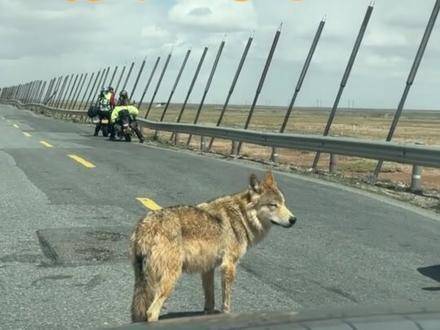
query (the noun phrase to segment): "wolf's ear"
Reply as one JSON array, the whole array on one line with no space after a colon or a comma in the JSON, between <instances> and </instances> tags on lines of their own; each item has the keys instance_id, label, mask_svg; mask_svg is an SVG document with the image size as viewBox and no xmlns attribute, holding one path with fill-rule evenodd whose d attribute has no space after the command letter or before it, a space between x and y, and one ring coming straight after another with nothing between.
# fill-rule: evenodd
<instances>
[{"instance_id":1,"label":"wolf's ear","mask_svg":"<svg viewBox=\"0 0 440 330\"><path fill-rule=\"evenodd\" d=\"M271 170L270 170L266 172L264 179L264 184L270 187L272 186L276 186L276 183Z\"/></svg>"},{"instance_id":2,"label":"wolf's ear","mask_svg":"<svg viewBox=\"0 0 440 330\"><path fill-rule=\"evenodd\" d=\"M259 192L260 190L260 183L256 175L255 174L251 174L250 179L250 189L255 192Z\"/></svg>"}]
</instances>

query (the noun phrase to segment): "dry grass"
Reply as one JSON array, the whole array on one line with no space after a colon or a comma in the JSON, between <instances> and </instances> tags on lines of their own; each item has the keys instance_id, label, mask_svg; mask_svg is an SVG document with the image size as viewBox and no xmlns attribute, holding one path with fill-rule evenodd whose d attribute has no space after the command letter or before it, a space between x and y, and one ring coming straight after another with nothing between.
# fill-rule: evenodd
<instances>
[{"instance_id":1,"label":"dry grass","mask_svg":"<svg viewBox=\"0 0 440 330\"><path fill-rule=\"evenodd\" d=\"M371 140L384 140L386 136L394 114L394 110L360 109L339 109L331 130L331 136L353 137ZM393 140L402 143L422 143L426 145L440 145L440 112L432 111L405 111L401 118ZM302 108L296 108L292 114L287 126L286 132L306 134L322 134L330 109ZM257 107L249 128L255 130L275 132L279 130L285 114L285 108L267 107ZM374 160L361 159L341 156L338 160L338 171L349 177L365 176L373 170L376 164ZM279 162L305 168L310 167L314 157L313 153L294 150L279 149ZM386 163L381 178L387 179L406 184L410 183L411 166ZM243 128L250 107L231 106L227 109L222 126ZM271 148L244 144L242 150L242 155L261 160L268 160L271 154ZM211 105L206 105L201 112L199 123L207 125L215 125L220 114L221 106ZM423 177L425 187L440 189L440 170L432 169L425 169ZM213 151L228 154L231 149L231 141L216 140L213 146ZM187 123L193 123L196 114L197 106L188 104L181 121ZM165 121L175 122L181 107L181 104L172 104L165 117ZM159 120L164 107L153 107L148 118L154 120ZM326 170L329 162L329 155L322 155L319 165L320 170ZM192 147L198 148L200 144L200 137L194 137L191 143ZM168 140L170 135L166 133L161 133L159 138ZM180 143L186 143L187 136L180 136Z\"/></svg>"}]
</instances>

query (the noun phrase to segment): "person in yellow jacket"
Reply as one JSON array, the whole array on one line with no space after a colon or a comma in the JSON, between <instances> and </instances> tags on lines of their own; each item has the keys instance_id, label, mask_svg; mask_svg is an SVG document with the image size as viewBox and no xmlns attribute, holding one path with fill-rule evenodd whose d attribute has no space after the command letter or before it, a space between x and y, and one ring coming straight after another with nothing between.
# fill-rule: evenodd
<instances>
[{"instance_id":1,"label":"person in yellow jacket","mask_svg":"<svg viewBox=\"0 0 440 330\"><path fill-rule=\"evenodd\" d=\"M130 118L130 126L136 134L138 138L140 143L144 143L144 138L136 120L137 115L139 114L139 110L134 106L128 104L128 92L124 90L120 92L117 106L115 106L111 113L111 119L110 117L111 127L111 131L110 140L115 140L115 130L114 125L118 122L121 111L128 111Z\"/></svg>"}]
</instances>

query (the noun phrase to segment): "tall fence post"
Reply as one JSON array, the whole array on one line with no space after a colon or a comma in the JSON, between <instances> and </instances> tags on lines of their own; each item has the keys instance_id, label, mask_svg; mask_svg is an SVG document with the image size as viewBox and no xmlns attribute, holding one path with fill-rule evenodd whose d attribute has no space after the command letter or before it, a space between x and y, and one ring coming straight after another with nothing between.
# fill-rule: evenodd
<instances>
[{"instance_id":1,"label":"tall fence post","mask_svg":"<svg viewBox=\"0 0 440 330\"><path fill-rule=\"evenodd\" d=\"M53 91L52 89L51 93L46 101L46 104L50 106L51 106L58 92L59 86L63 77L61 76L57 78L53 78L55 79L54 84Z\"/></svg>"},{"instance_id":2,"label":"tall fence post","mask_svg":"<svg viewBox=\"0 0 440 330\"><path fill-rule=\"evenodd\" d=\"M169 106L176 89L180 80L180 79L185 67L191 52L191 49L188 49L185 56L175 80L174 84L171 91L166 104L161 115L160 119L161 123L164 119Z\"/></svg>"},{"instance_id":3,"label":"tall fence post","mask_svg":"<svg viewBox=\"0 0 440 330\"><path fill-rule=\"evenodd\" d=\"M60 99L62 92L63 94L64 86L69 76L61 76L61 80L54 92L54 96L50 103L50 104L52 107L56 107L57 104L59 99Z\"/></svg>"},{"instance_id":4,"label":"tall fence post","mask_svg":"<svg viewBox=\"0 0 440 330\"><path fill-rule=\"evenodd\" d=\"M64 91L58 104L58 107L61 108L64 103L65 100L70 89L71 84L74 76L74 74L71 74L70 76L67 84Z\"/></svg>"},{"instance_id":5,"label":"tall fence post","mask_svg":"<svg viewBox=\"0 0 440 330\"><path fill-rule=\"evenodd\" d=\"M363 38L369 22L372 13L374 8L372 2L368 7L365 15L360 29L355 43L343 76L342 80L340 84L339 90L337 95L326 125L323 135L326 136L328 135L336 113L338 106L349 77L362 42ZM320 157L320 152L317 152L314 159L312 167L316 172L317 167Z\"/></svg>"},{"instance_id":6,"label":"tall fence post","mask_svg":"<svg viewBox=\"0 0 440 330\"><path fill-rule=\"evenodd\" d=\"M178 123L181 121L182 117L190 96L192 92L202 67L205 58L208 50L208 47L204 47L201 57L199 61L191 82L187 92L186 96L182 105L176 121ZM177 133L173 133L171 136L170 141L175 141L172 143L177 144L179 139Z\"/></svg>"},{"instance_id":7,"label":"tall fence post","mask_svg":"<svg viewBox=\"0 0 440 330\"><path fill-rule=\"evenodd\" d=\"M68 95L66 100L65 101L65 106L66 108L69 104L69 103L71 100L72 95L76 87L76 85L78 80L79 74L76 74L74 79L72 87L69 94Z\"/></svg>"},{"instance_id":8,"label":"tall fence post","mask_svg":"<svg viewBox=\"0 0 440 330\"><path fill-rule=\"evenodd\" d=\"M38 89L35 95L34 96L34 103L38 103L39 97L42 92L43 86L44 88L45 81L41 80L40 80L38 85Z\"/></svg>"},{"instance_id":9,"label":"tall fence post","mask_svg":"<svg viewBox=\"0 0 440 330\"><path fill-rule=\"evenodd\" d=\"M37 103L41 103L42 101L43 96L46 89L47 81L44 81L42 87L38 96Z\"/></svg>"},{"instance_id":10,"label":"tall fence post","mask_svg":"<svg viewBox=\"0 0 440 330\"><path fill-rule=\"evenodd\" d=\"M65 85L64 84L61 90L60 97L59 96L58 101L55 106L55 107L59 108L64 99L65 98L68 91L73 78L73 74L69 75Z\"/></svg>"},{"instance_id":11,"label":"tall fence post","mask_svg":"<svg viewBox=\"0 0 440 330\"><path fill-rule=\"evenodd\" d=\"M27 83L23 85L23 89L20 96L20 100L24 102L25 98L26 97L29 86L29 83Z\"/></svg>"},{"instance_id":12,"label":"tall fence post","mask_svg":"<svg viewBox=\"0 0 440 330\"><path fill-rule=\"evenodd\" d=\"M34 81L33 83L31 92L29 98L29 103L32 103L34 99L34 98L39 86L39 81Z\"/></svg>"},{"instance_id":13,"label":"tall fence post","mask_svg":"<svg viewBox=\"0 0 440 330\"><path fill-rule=\"evenodd\" d=\"M120 75L115 89L115 93L119 91L119 87L121 82L126 69L126 65L124 65Z\"/></svg>"},{"instance_id":14,"label":"tall fence post","mask_svg":"<svg viewBox=\"0 0 440 330\"><path fill-rule=\"evenodd\" d=\"M153 94L146 113L145 118L146 120L148 117L152 106L159 89L164 76L171 58L172 54L172 52L170 52L167 58L163 68L160 76Z\"/></svg>"},{"instance_id":15,"label":"tall fence post","mask_svg":"<svg viewBox=\"0 0 440 330\"><path fill-rule=\"evenodd\" d=\"M54 86L54 85L56 78L52 78L49 84L49 86L44 96L42 103L45 104L46 104L47 100L49 97L51 93Z\"/></svg>"},{"instance_id":16,"label":"tall fence post","mask_svg":"<svg viewBox=\"0 0 440 330\"><path fill-rule=\"evenodd\" d=\"M104 77L101 84L99 85L101 85L101 89L104 89L105 88L105 84L110 70L110 66L108 67L106 68L108 69L106 69Z\"/></svg>"},{"instance_id":17,"label":"tall fence post","mask_svg":"<svg viewBox=\"0 0 440 330\"><path fill-rule=\"evenodd\" d=\"M133 68L135 64L136 63L132 62L128 72L122 88L122 90L125 90L129 79L133 70Z\"/></svg>"},{"instance_id":18,"label":"tall fence post","mask_svg":"<svg viewBox=\"0 0 440 330\"><path fill-rule=\"evenodd\" d=\"M297 83L294 93L285 116L279 132L283 134L285 130L290 117L298 95L301 89L309 68L322 33L323 29L325 25L325 16L319 24L318 28L315 35L311 46ZM274 162L276 161L276 148L272 148L271 160Z\"/></svg>"},{"instance_id":19,"label":"tall fence post","mask_svg":"<svg viewBox=\"0 0 440 330\"><path fill-rule=\"evenodd\" d=\"M90 104L90 105L94 103L97 98L98 94L99 96L100 91L102 88L102 82L104 78L105 74L105 71L103 71L100 78L95 90L92 96L92 100Z\"/></svg>"},{"instance_id":20,"label":"tall fence post","mask_svg":"<svg viewBox=\"0 0 440 330\"><path fill-rule=\"evenodd\" d=\"M44 95L43 100L42 98L42 103L45 104L52 90L52 88L54 84L55 78L52 78L49 83L48 87L45 94Z\"/></svg>"},{"instance_id":21,"label":"tall fence post","mask_svg":"<svg viewBox=\"0 0 440 330\"><path fill-rule=\"evenodd\" d=\"M239 63L233 79L227 95L226 99L224 103L219 117L217 121L216 126L219 127L222 123L225 112L229 104L231 98L235 89L235 87L239 77L248 54L250 48L253 41L253 35L251 35L248 39L247 43L245 47ZM215 138L211 138L208 148L208 153L211 149Z\"/></svg>"},{"instance_id":22,"label":"tall fence post","mask_svg":"<svg viewBox=\"0 0 440 330\"><path fill-rule=\"evenodd\" d=\"M93 71L92 73L89 80L86 88L84 92L83 97L82 97L78 107L81 109L83 105L87 95L89 91L89 89L93 80L95 76L95 74ZM86 108L85 106L84 109Z\"/></svg>"},{"instance_id":23,"label":"tall fence post","mask_svg":"<svg viewBox=\"0 0 440 330\"><path fill-rule=\"evenodd\" d=\"M145 96L148 90L155 73L161 58L159 55L159 58L158 56L151 72L141 97L138 103L138 106L136 106L140 109Z\"/></svg>"},{"instance_id":24,"label":"tall fence post","mask_svg":"<svg viewBox=\"0 0 440 330\"><path fill-rule=\"evenodd\" d=\"M26 101L26 104L29 100L33 89L34 83L34 81L31 81L29 84L28 90L25 101Z\"/></svg>"},{"instance_id":25,"label":"tall fence post","mask_svg":"<svg viewBox=\"0 0 440 330\"><path fill-rule=\"evenodd\" d=\"M180 122L182 117L188 101L198 77L201 69L208 50L208 47L204 47L204 48L203 52L199 61L193 77L188 90L184 101L181 108L176 122L178 123Z\"/></svg>"},{"instance_id":26,"label":"tall fence post","mask_svg":"<svg viewBox=\"0 0 440 330\"><path fill-rule=\"evenodd\" d=\"M193 122L195 124L197 124L206 98L208 93L219 62L225 44L225 40L221 40L223 41L221 42L215 59L208 79L205 88L201 101L198 107L196 115ZM192 138L192 135L190 134L187 141L187 145L191 145L190 144Z\"/></svg>"},{"instance_id":27,"label":"tall fence post","mask_svg":"<svg viewBox=\"0 0 440 330\"><path fill-rule=\"evenodd\" d=\"M115 66L110 82L109 81L109 86L112 86L113 82L117 72L118 68L118 66Z\"/></svg>"},{"instance_id":28,"label":"tall fence post","mask_svg":"<svg viewBox=\"0 0 440 330\"><path fill-rule=\"evenodd\" d=\"M29 81L26 85L26 90L24 95L23 96L23 102L26 103L27 98L31 87L31 83Z\"/></svg>"},{"instance_id":29,"label":"tall fence post","mask_svg":"<svg viewBox=\"0 0 440 330\"><path fill-rule=\"evenodd\" d=\"M50 90L48 90L48 92L44 102L44 104L49 105L50 101L53 96L56 89L57 84L59 79L58 77L54 77L52 80L52 84L51 85ZM20 98L21 100L21 95Z\"/></svg>"},{"instance_id":30,"label":"tall fence post","mask_svg":"<svg viewBox=\"0 0 440 330\"><path fill-rule=\"evenodd\" d=\"M33 103L36 98L36 96L38 93L42 83L41 81L36 81L35 83L33 92L31 98L31 103Z\"/></svg>"},{"instance_id":31,"label":"tall fence post","mask_svg":"<svg viewBox=\"0 0 440 330\"><path fill-rule=\"evenodd\" d=\"M78 89L75 94L69 107L70 109L74 109L76 107L77 103L78 100L82 92L85 82L86 81L88 77L88 73L86 73L82 75L80 81L78 85Z\"/></svg>"},{"instance_id":32,"label":"tall fence post","mask_svg":"<svg viewBox=\"0 0 440 330\"><path fill-rule=\"evenodd\" d=\"M71 108L73 103L76 98L83 79L84 77L84 73L80 73L82 74L79 77L79 79L74 91L71 98L69 103L67 104L66 109L70 109Z\"/></svg>"},{"instance_id":33,"label":"tall fence post","mask_svg":"<svg viewBox=\"0 0 440 330\"><path fill-rule=\"evenodd\" d=\"M26 103L28 103L30 100L32 95L33 89L34 91L35 81L31 81L30 84L29 91L26 99Z\"/></svg>"},{"instance_id":34,"label":"tall fence post","mask_svg":"<svg viewBox=\"0 0 440 330\"><path fill-rule=\"evenodd\" d=\"M243 129L248 129L251 120L260 94L264 84L268 71L270 67L275 50L281 33L282 23L277 30L275 35L263 70L257 88L247 119ZM237 148L237 155L239 155L242 145L240 141Z\"/></svg>"},{"instance_id":35,"label":"tall fence post","mask_svg":"<svg viewBox=\"0 0 440 330\"><path fill-rule=\"evenodd\" d=\"M99 70L96 76L92 86L89 92L87 100L85 103L84 109L87 109L90 100L94 91L96 85L101 74L102 73L103 75L104 70L100 71ZM99 87L99 84L98 85Z\"/></svg>"},{"instance_id":36,"label":"tall fence post","mask_svg":"<svg viewBox=\"0 0 440 330\"><path fill-rule=\"evenodd\" d=\"M69 78L69 75L66 75L63 80L63 82L60 89L55 102L53 103L53 107L58 107L58 105L64 93L65 88Z\"/></svg>"},{"instance_id":37,"label":"tall fence post","mask_svg":"<svg viewBox=\"0 0 440 330\"><path fill-rule=\"evenodd\" d=\"M422 39L415 58L408 77L407 79L405 88L392 122L386 140L388 142L392 140L394 134L402 112L406 102L407 97L417 74L417 72L422 60L428 43L437 18L439 13L440 7L440 0L436 0L436 2L433 9L427 25ZM381 159L377 165L374 172L373 176L371 179L372 183L376 181L383 165L383 161Z\"/></svg>"},{"instance_id":38,"label":"tall fence post","mask_svg":"<svg viewBox=\"0 0 440 330\"><path fill-rule=\"evenodd\" d=\"M26 96L26 103L28 103L32 94L34 87L35 83L36 82L32 81L29 83L29 87L28 92Z\"/></svg>"},{"instance_id":39,"label":"tall fence post","mask_svg":"<svg viewBox=\"0 0 440 330\"><path fill-rule=\"evenodd\" d=\"M35 104L38 99L38 97L41 91L41 89L43 85L43 81L41 80L40 79L37 85L37 88L34 94L33 101Z\"/></svg>"},{"instance_id":40,"label":"tall fence post","mask_svg":"<svg viewBox=\"0 0 440 330\"><path fill-rule=\"evenodd\" d=\"M137 87L139 80L141 76L146 62L146 58L143 59L145 60L143 60L137 76L135 82L133 86L132 91L129 95L129 100L131 101L133 97Z\"/></svg>"}]
</instances>

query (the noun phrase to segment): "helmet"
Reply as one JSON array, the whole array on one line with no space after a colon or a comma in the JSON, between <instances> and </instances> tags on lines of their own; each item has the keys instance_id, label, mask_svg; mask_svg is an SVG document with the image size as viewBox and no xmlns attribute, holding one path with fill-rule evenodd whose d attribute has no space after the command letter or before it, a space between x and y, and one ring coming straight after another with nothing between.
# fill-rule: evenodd
<instances>
[{"instance_id":1,"label":"helmet","mask_svg":"<svg viewBox=\"0 0 440 330\"><path fill-rule=\"evenodd\" d=\"M108 92L114 92L114 88L111 86L110 85L107 89Z\"/></svg>"},{"instance_id":2,"label":"helmet","mask_svg":"<svg viewBox=\"0 0 440 330\"><path fill-rule=\"evenodd\" d=\"M128 92L126 90L122 90L119 95L119 98L122 99L128 99Z\"/></svg>"}]
</instances>

